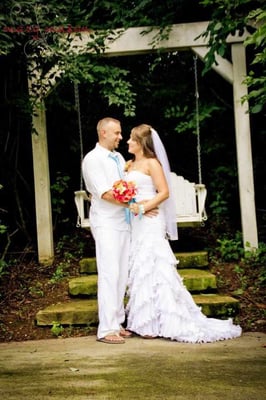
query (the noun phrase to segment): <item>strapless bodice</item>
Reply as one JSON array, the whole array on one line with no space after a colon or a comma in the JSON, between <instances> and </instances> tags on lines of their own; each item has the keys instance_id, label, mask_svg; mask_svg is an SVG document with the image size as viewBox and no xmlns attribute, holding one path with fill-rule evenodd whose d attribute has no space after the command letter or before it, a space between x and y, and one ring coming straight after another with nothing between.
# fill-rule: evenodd
<instances>
[{"instance_id":1,"label":"strapless bodice","mask_svg":"<svg viewBox=\"0 0 266 400\"><path fill-rule=\"evenodd\" d=\"M151 176L147 175L140 171L134 170L127 173L126 178L127 181L131 181L135 182L137 189L136 201L147 200L153 198L156 194L156 190L153 184Z\"/></svg>"}]
</instances>

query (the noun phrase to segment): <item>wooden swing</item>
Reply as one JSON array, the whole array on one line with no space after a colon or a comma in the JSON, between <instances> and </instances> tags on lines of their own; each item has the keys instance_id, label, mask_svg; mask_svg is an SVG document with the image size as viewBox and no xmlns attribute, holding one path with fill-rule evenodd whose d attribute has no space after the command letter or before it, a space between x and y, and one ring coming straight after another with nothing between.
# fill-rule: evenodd
<instances>
[{"instance_id":1,"label":"wooden swing","mask_svg":"<svg viewBox=\"0 0 266 400\"><path fill-rule=\"evenodd\" d=\"M202 183L201 168L200 130L199 125L199 99L197 75L197 58L195 55L194 60L195 88L196 118L197 148L198 162L198 173L199 183L190 182L183 177L171 171L171 179L172 187L175 199L176 213L176 221L179 227L190 227L202 225L202 227L207 219L205 207L207 192L205 185ZM83 184L82 173L80 179L80 190L74 192L74 198L78 214L76 227L90 228L89 213L90 202L88 194L83 188ZM78 84L74 84L75 96L75 104L78 116L79 135L80 139L81 157L81 163L83 158L82 126L81 125L80 109Z\"/></svg>"}]
</instances>

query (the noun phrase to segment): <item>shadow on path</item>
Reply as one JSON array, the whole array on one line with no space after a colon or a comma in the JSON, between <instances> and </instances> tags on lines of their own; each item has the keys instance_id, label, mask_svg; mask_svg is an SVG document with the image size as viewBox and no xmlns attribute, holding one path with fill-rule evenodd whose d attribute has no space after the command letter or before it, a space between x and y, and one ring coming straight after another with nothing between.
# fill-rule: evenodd
<instances>
[{"instance_id":1,"label":"shadow on path","mask_svg":"<svg viewBox=\"0 0 266 400\"><path fill-rule=\"evenodd\" d=\"M241 338L208 344L185 344L159 339L147 340L136 337L129 339L122 345L112 345L96 342L95 336L77 338L5 343L0 344L0 400L48 399L59 400L86 400L90 399L101 400L174 399L181 400L264 400L266 391L266 333L244 333Z\"/></svg>"}]
</instances>

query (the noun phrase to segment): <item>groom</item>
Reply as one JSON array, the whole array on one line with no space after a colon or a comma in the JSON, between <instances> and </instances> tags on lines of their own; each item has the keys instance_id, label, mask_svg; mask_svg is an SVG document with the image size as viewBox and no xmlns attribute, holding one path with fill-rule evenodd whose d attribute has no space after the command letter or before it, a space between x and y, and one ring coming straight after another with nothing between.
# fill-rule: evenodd
<instances>
[{"instance_id":1,"label":"groom","mask_svg":"<svg viewBox=\"0 0 266 400\"><path fill-rule=\"evenodd\" d=\"M120 121L108 117L100 120L97 125L98 142L93 150L86 154L82 163L82 172L87 191L91 194L90 221L91 230L95 241L98 278L98 310L99 324L97 332L97 340L108 344L120 344L125 343L125 338L130 337L131 333L122 327L125 320L124 298L128 276L130 227L125 218L125 206L114 199L112 192L112 186L114 182L122 178L121 174L124 169L125 161L122 155L116 151L122 138L122 133Z\"/></svg>"}]
</instances>

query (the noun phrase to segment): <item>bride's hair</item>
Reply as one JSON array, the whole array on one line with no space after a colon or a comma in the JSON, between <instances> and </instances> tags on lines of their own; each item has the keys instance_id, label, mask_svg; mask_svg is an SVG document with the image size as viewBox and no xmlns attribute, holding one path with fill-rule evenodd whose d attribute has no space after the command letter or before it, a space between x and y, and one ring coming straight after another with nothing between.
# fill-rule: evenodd
<instances>
[{"instance_id":1,"label":"bride's hair","mask_svg":"<svg viewBox=\"0 0 266 400\"><path fill-rule=\"evenodd\" d=\"M156 158L162 166L168 185L170 194L169 198L165 200L162 204L162 209L164 210L166 222L166 230L167 236L171 240L177 240L178 236L177 232L177 228L175 212L175 206L174 199L171 182L171 172L169 163L167 155L163 144L157 132L149 125L145 124L141 124L131 130L131 135L132 139L139 143L142 147L143 151L143 155L148 158Z\"/></svg>"},{"instance_id":2,"label":"bride's hair","mask_svg":"<svg viewBox=\"0 0 266 400\"><path fill-rule=\"evenodd\" d=\"M141 125L134 127L131 132L132 138L140 144L143 150L143 155L148 158L156 158L151 132L152 128L150 125L145 124L141 124Z\"/></svg>"}]
</instances>

